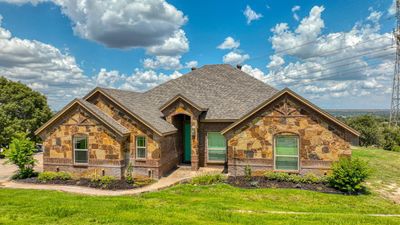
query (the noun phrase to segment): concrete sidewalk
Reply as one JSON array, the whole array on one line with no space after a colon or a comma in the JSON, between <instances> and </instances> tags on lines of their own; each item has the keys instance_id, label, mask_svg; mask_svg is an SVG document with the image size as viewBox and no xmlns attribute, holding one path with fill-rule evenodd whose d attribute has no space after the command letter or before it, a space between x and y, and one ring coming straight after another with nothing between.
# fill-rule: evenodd
<instances>
[{"instance_id":1,"label":"concrete sidewalk","mask_svg":"<svg viewBox=\"0 0 400 225\"><path fill-rule=\"evenodd\" d=\"M162 178L155 183L148 186L143 187L135 189L127 190L118 190L114 191L110 190L103 190L85 187L76 186L68 185L57 185L35 184L21 183L12 181L0 182L0 188L30 189L41 190L54 190L72 193L78 194L100 196L113 196L130 195L134 195L143 193L156 191L167 188L185 181L187 181L196 176L213 173L211 174L221 173L223 169L207 168L201 168L197 171L191 171L190 169L183 167L184 168L179 168L173 172L168 176Z\"/></svg>"}]
</instances>

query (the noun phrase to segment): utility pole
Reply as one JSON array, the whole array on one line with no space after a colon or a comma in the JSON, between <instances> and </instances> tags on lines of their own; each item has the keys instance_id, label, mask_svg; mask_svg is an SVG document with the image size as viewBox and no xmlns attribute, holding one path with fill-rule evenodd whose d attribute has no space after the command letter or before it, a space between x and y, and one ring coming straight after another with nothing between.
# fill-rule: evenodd
<instances>
[{"instance_id":1,"label":"utility pole","mask_svg":"<svg viewBox=\"0 0 400 225\"><path fill-rule=\"evenodd\" d=\"M400 125L400 0L396 0L396 27L394 31L394 38L396 46L395 65L394 75L393 80L392 97L391 101L390 120L390 126L396 126Z\"/></svg>"}]
</instances>

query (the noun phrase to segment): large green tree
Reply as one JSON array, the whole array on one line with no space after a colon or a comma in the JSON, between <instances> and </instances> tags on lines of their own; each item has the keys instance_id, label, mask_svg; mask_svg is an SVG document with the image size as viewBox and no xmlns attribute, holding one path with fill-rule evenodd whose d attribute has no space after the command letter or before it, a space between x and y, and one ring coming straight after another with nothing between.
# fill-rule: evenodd
<instances>
[{"instance_id":1,"label":"large green tree","mask_svg":"<svg viewBox=\"0 0 400 225\"><path fill-rule=\"evenodd\" d=\"M360 115L362 116L353 117L349 118L347 122L350 126L360 132L360 145L363 146L369 146L373 145L380 146L381 144L382 135L381 124L378 119L374 116L370 115Z\"/></svg>"},{"instance_id":2,"label":"large green tree","mask_svg":"<svg viewBox=\"0 0 400 225\"><path fill-rule=\"evenodd\" d=\"M14 82L0 76L0 145L8 145L11 141L13 135L19 132L26 132L31 139L37 141L37 136L36 138L33 132L44 123L49 120L52 115L52 113L47 103L46 97L38 92L31 89L27 86L19 82Z\"/></svg>"}]
</instances>

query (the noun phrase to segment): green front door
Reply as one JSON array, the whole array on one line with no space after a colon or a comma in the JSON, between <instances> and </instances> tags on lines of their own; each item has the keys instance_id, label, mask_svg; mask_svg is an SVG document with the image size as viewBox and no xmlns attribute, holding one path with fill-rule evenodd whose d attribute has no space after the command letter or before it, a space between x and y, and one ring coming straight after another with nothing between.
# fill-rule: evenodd
<instances>
[{"instance_id":1,"label":"green front door","mask_svg":"<svg viewBox=\"0 0 400 225\"><path fill-rule=\"evenodd\" d=\"M184 138L183 136L184 142L184 157L183 161L186 162L190 162L191 160L191 127L190 120L186 121L185 119L184 124L184 133L183 131Z\"/></svg>"}]
</instances>

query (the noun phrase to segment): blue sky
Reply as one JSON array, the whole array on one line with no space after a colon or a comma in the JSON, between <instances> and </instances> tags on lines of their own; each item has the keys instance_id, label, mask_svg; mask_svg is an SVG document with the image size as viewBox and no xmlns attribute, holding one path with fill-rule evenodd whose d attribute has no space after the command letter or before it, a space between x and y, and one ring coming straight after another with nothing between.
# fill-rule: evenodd
<instances>
[{"instance_id":1,"label":"blue sky","mask_svg":"<svg viewBox=\"0 0 400 225\"><path fill-rule=\"evenodd\" d=\"M95 1L79 5L83 1L55 0L0 0L1 30L6 35L0 36L0 74L10 79L19 80L46 95L53 109L58 109L73 98L82 96L96 85L142 91L190 71L190 67L221 63L244 64L244 71L278 88L289 87L324 108L389 108L391 83L393 50L390 46L391 41L389 37L395 21L391 10L392 0L380 1L351 0L317 1L264 0L242 1L183 0L167 1L159 0L143 1L122 1L112 6L106 1ZM221 46L228 36L230 40ZM336 49L343 49L336 52L331 51ZM311 43L301 47L305 43Z\"/></svg>"}]
</instances>

